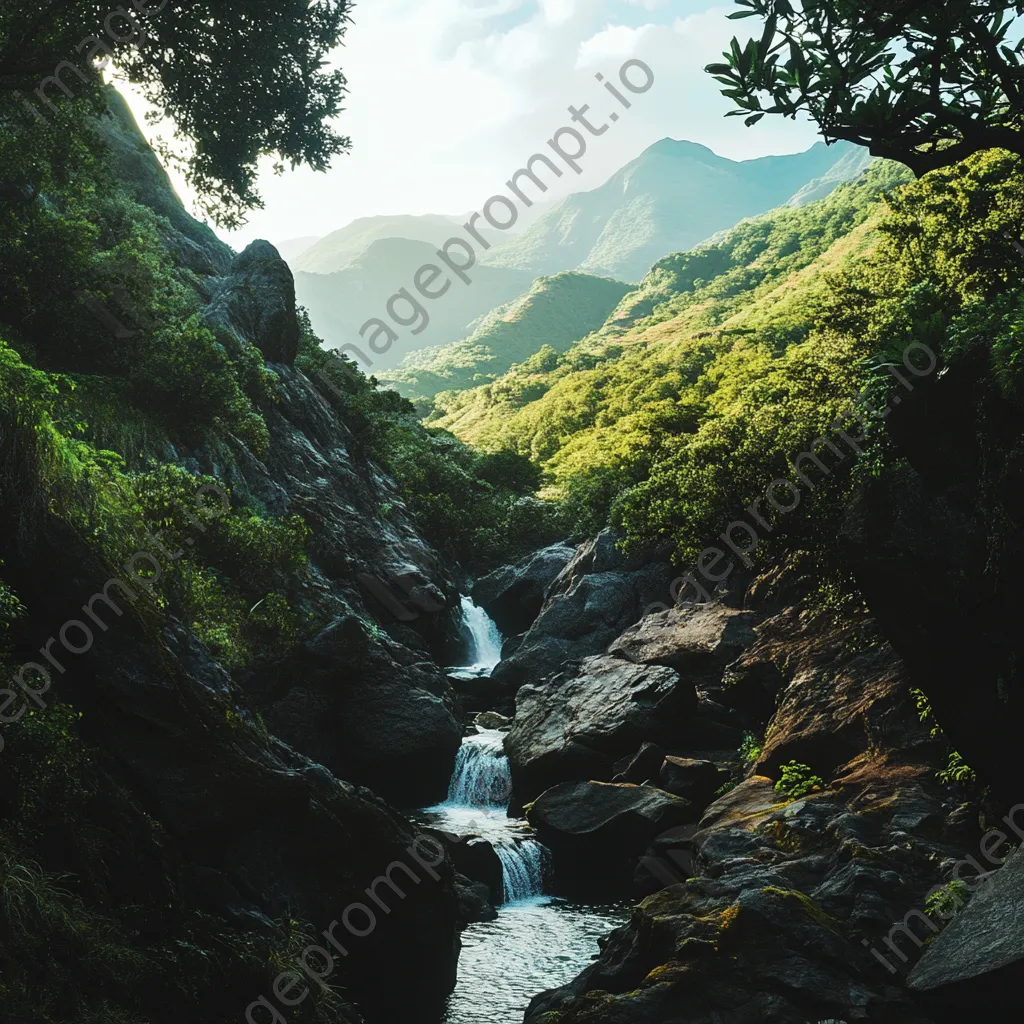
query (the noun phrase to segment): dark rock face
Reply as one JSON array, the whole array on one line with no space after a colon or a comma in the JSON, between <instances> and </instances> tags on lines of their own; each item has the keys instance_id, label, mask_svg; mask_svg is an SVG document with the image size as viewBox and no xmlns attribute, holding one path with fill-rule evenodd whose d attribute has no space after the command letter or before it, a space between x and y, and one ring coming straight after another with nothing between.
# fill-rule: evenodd
<instances>
[{"instance_id":1,"label":"dark rock face","mask_svg":"<svg viewBox=\"0 0 1024 1024\"><path fill-rule=\"evenodd\" d=\"M313 532L309 547L315 583L294 598L333 624L280 660L254 670L243 684L273 732L342 776L372 787L398 805L427 805L444 797L461 734L454 696L443 671L435 663L456 633L458 592L431 549L421 538L392 481L365 454L322 396L300 372L277 366L283 400L265 413L270 435L270 452L263 462L239 445L234 465L225 466L216 452L198 451L187 457L196 470L218 471L235 492L254 498L275 515L301 514Z\"/></svg>"},{"instance_id":2,"label":"dark rock face","mask_svg":"<svg viewBox=\"0 0 1024 1024\"><path fill-rule=\"evenodd\" d=\"M863 489L843 531L842 547L874 616L906 666L913 683L926 693L937 718L954 746L1008 807L1018 801L1024 788L1024 774L1018 754L1020 724L1024 719L1024 649L1020 624L1024 616L1024 592L1018 582L1024 573L1024 523L1019 496L1024 490L1024 476L1019 453L1021 425L1017 410L1000 394L985 351L980 350L968 361L962 360L943 374L915 381L915 387L884 422L902 462ZM964 699L964 681L970 679L970 699Z\"/></svg>"},{"instance_id":3,"label":"dark rock face","mask_svg":"<svg viewBox=\"0 0 1024 1024\"><path fill-rule=\"evenodd\" d=\"M922 759L941 758L941 750L917 718L905 670L888 643L881 641L873 624L864 614L851 616L838 627L828 627L821 621L790 609L767 621L759 631L759 641L743 658L749 668L759 660L774 662L784 655L792 681L781 694L756 766L761 773L775 777L781 764L794 760L808 765L825 778L872 745Z\"/></svg>"},{"instance_id":4,"label":"dark rock face","mask_svg":"<svg viewBox=\"0 0 1024 1024\"><path fill-rule=\"evenodd\" d=\"M291 271L273 245L263 240L253 242L233 261L228 275L219 282L205 316L212 325L227 328L257 347L269 362L291 365L296 357L300 332L296 314L294 280Z\"/></svg>"},{"instance_id":5,"label":"dark rock face","mask_svg":"<svg viewBox=\"0 0 1024 1024\"><path fill-rule=\"evenodd\" d=\"M587 781L563 783L545 791L528 809L528 819L537 832L539 840L552 851L556 884L562 891L581 894L596 893L607 896L621 891L631 878L637 858L658 834L696 818L696 811L689 802L652 787Z\"/></svg>"},{"instance_id":6,"label":"dark rock face","mask_svg":"<svg viewBox=\"0 0 1024 1024\"><path fill-rule=\"evenodd\" d=\"M875 1024L921 1024L944 1019L917 1005L901 981L931 930L913 929L910 942L900 926L911 908L922 908L929 890L947 881L958 856L978 843L951 793L934 779L945 756L919 721L899 660L863 615L838 624L790 608L761 624L754 645L740 656L751 664L778 659L785 692L770 724L758 774L747 778L707 807L698 823L690 821L702 802L649 839L644 851L630 850L633 890L649 894L626 926L612 933L597 961L567 986L536 996L526 1015L531 1024L622 1024L752 1024L767 1020L793 1024L831 1020ZM530 818L549 830L548 842L586 855L587 845L613 815L601 783L566 783L540 796ZM825 790L794 801L774 790L779 765L793 759L807 762L825 779ZM662 785L710 787L715 768L669 754L663 763ZM661 791L640 786L635 792L656 794Z\"/></svg>"},{"instance_id":7,"label":"dark rock face","mask_svg":"<svg viewBox=\"0 0 1024 1024\"><path fill-rule=\"evenodd\" d=\"M560 543L536 551L513 565L503 566L477 581L472 590L473 601L485 610L504 636L511 637L527 631L541 610L549 587L569 562L577 549L572 545Z\"/></svg>"},{"instance_id":8,"label":"dark rock face","mask_svg":"<svg viewBox=\"0 0 1024 1024\"><path fill-rule=\"evenodd\" d=\"M559 671L565 663L599 653L627 627L639 619L648 604L665 600L672 573L669 563L638 556L625 557L616 547L615 534L606 530L593 540L580 546L572 558L551 584L541 611L512 654L498 665L492 677L513 691L526 682L537 682Z\"/></svg>"},{"instance_id":9,"label":"dark rock face","mask_svg":"<svg viewBox=\"0 0 1024 1024\"><path fill-rule=\"evenodd\" d=\"M641 663L663 665L675 669L681 676L702 689L719 688L725 668L755 642L754 627L761 618L755 611L735 609L719 603L676 608L646 616L628 629L609 646L608 653Z\"/></svg>"},{"instance_id":10,"label":"dark rock face","mask_svg":"<svg viewBox=\"0 0 1024 1024\"><path fill-rule=\"evenodd\" d=\"M374 645L357 620L350 618L338 621L289 658L262 704L264 717L275 733L314 757L340 776L370 786L397 806L413 807L431 804L445 795L462 735L454 699L442 672L431 662L409 663L408 651L386 639Z\"/></svg>"},{"instance_id":11,"label":"dark rock face","mask_svg":"<svg viewBox=\"0 0 1024 1024\"><path fill-rule=\"evenodd\" d=\"M929 945L909 976L908 983L939 1020L962 1018L963 1013L984 1010L1001 1011L1018 1004L1024 976L1024 932L1022 928L1021 909L1024 904L1024 857L1019 852L1009 857L1004 867L985 878L967 904Z\"/></svg>"},{"instance_id":12,"label":"dark rock face","mask_svg":"<svg viewBox=\"0 0 1024 1024\"><path fill-rule=\"evenodd\" d=\"M515 792L525 802L556 783L576 779L611 779L616 760L635 751L642 741L679 735L697 703L695 691L671 669L660 666L642 666L604 655L585 659L576 676L558 676L545 685L521 687L517 695L515 721L505 741Z\"/></svg>"},{"instance_id":13,"label":"dark rock face","mask_svg":"<svg viewBox=\"0 0 1024 1024\"><path fill-rule=\"evenodd\" d=\"M664 758L658 776L659 785L666 791L690 800L699 806L707 805L716 790L727 780L728 774L720 770L713 761L677 757L671 755Z\"/></svg>"}]
</instances>

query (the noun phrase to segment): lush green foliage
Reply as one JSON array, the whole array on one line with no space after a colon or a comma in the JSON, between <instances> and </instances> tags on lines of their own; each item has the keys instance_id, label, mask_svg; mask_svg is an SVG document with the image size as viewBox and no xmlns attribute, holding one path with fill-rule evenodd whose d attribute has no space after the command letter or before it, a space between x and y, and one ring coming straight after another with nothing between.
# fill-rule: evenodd
<instances>
[{"instance_id":1,"label":"lush green foliage","mask_svg":"<svg viewBox=\"0 0 1024 1024\"><path fill-rule=\"evenodd\" d=\"M346 82L342 72L325 67L325 55L341 41L348 18L348 0L285 0L271 4L254 4L249 0L200 0L183 7L152 0L140 6L148 12L143 18L111 17L112 5L105 0L66 0L58 15L22 0L6 0L0 12L0 123L19 126L24 137L38 131L41 117L56 119L63 134L78 127L63 98L68 95L96 100L101 87L99 70L114 60L120 73L139 86L149 101L174 122L181 137L191 143L180 158L194 187L206 200L209 211L234 224L245 210L261 204L255 186L258 157L271 154L286 162L324 169L334 155L348 148L349 140L339 136L327 123L340 112ZM29 113L13 94L17 90L31 98L40 114ZM107 25L110 37L92 35ZM244 130L240 130L239 111L245 111ZM46 79L59 76L60 85Z\"/></svg>"},{"instance_id":2,"label":"lush green foliage","mask_svg":"<svg viewBox=\"0 0 1024 1024\"><path fill-rule=\"evenodd\" d=\"M551 277L540 277L525 294L487 314L468 338L441 347L419 350L406 356L399 368L383 375L402 394L429 408L429 401L440 391L466 389L496 378L518 363L522 372L544 372L557 366L557 356L572 344L603 325L610 313L630 289L620 282L578 273L565 272Z\"/></svg>"},{"instance_id":3,"label":"lush green foliage","mask_svg":"<svg viewBox=\"0 0 1024 1024\"><path fill-rule=\"evenodd\" d=\"M544 471L547 484L566 501L570 519L586 532L613 520L634 544L670 538L684 558L722 530L786 463L789 454L820 434L858 385L857 360L868 352L856 339L816 330L815 314L826 302L825 271L838 269L878 239L870 231L880 214L880 199L905 178L889 165L880 165L859 182L841 188L824 201L745 222L706 247L659 261L637 291L626 297L603 331L572 348L553 370L533 372L522 366L491 384L459 395L439 395L436 404L445 415L436 422L467 440L487 446L506 446L531 457Z\"/></svg>"},{"instance_id":4,"label":"lush green foliage","mask_svg":"<svg viewBox=\"0 0 1024 1024\"><path fill-rule=\"evenodd\" d=\"M820 776L814 774L809 766L793 761L780 766L780 777L775 786L775 792L792 800L799 799L813 792L822 791L824 783Z\"/></svg>"},{"instance_id":5,"label":"lush green foliage","mask_svg":"<svg viewBox=\"0 0 1024 1024\"><path fill-rule=\"evenodd\" d=\"M944 785L967 784L977 782L977 774L966 764L958 751L948 750L946 767L937 771L936 776ZM935 720L931 705L925 693L917 688L910 690L921 722L929 726L930 735L933 739L945 740L945 733Z\"/></svg>"},{"instance_id":6,"label":"lush green foliage","mask_svg":"<svg viewBox=\"0 0 1024 1024\"><path fill-rule=\"evenodd\" d=\"M930 348L941 362L963 359L984 345L1000 389L1015 400L1021 398L1020 287L1024 263L1012 245L1024 226L1023 180L1016 156L994 150L912 182L906 171L884 162L822 201L745 222L702 248L660 260L639 288L624 299L604 327L560 356L556 366L519 367L482 388L437 397L438 423L467 441L526 454L542 471L547 492L563 499L570 519L583 534L611 522L632 546L670 541L680 561L688 562L761 496L772 478L796 478L791 461L824 436L855 395L865 391L879 413L867 415L864 455L846 447L802 493L799 506L759 531L759 555L794 547L812 552L827 578L845 579L831 549L852 492L864 476L879 472L887 459L883 410L895 384L889 370L912 342Z\"/></svg>"},{"instance_id":7,"label":"lush green foliage","mask_svg":"<svg viewBox=\"0 0 1024 1024\"><path fill-rule=\"evenodd\" d=\"M763 741L751 733L746 733L738 750L738 754L745 768L748 768L755 764L759 758L762 750Z\"/></svg>"},{"instance_id":8,"label":"lush green foliage","mask_svg":"<svg viewBox=\"0 0 1024 1024\"><path fill-rule=\"evenodd\" d=\"M997 146L1024 153L1024 134L1021 130L1024 98L1020 83L1024 54L1020 17L1024 4L992 0L949 0L940 4L903 0L883 5L837 2L791 3L787 0L735 0L741 9L730 18L758 17L765 23L762 35L743 44L734 38L724 61L705 68L724 86L723 93L737 104L730 114L744 117L749 126L768 114L792 117L808 112L827 139L842 139L870 147L872 153L904 162L918 174L961 160L980 150Z\"/></svg>"}]
</instances>

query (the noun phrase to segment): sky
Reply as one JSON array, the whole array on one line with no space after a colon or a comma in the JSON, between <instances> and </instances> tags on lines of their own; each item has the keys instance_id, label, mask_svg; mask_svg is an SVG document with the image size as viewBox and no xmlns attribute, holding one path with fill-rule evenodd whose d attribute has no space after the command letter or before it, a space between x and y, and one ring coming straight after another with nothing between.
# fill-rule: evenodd
<instances>
[{"instance_id":1,"label":"sky","mask_svg":"<svg viewBox=\"0 0 1024 1024\"><path fill-rule=\"evenodd\" d=\"M259 183L266 204L238 232L223 235L236 249L259 237L278 243L302 236L322 236L362 216L404 213L460 214L478 208L562 126L571 124L567 106L588 104L598 126L613 109L622 114L604 135L591 138L578 175L565 175L548 197L595 188L649 145L667 136L702 143L723 156L739 159L804 150L818 139L811 125L769 116L750 129L738 118L723 117L730 105L703 66L719 58L734 34L745 40L760 23L726 19L736 6L704 0L369 0L354 7L344 44L331 57L348 78L349 95L336 127L353 141L351 153L338 157L326 174L302 168L275 177L268 158ZM655 76L652 87L624 110L594 77L598 72L617 85L620 66L631 57L646 62ZM175 180L187 203L188 189Z\"/></svg>"}]
</instances>

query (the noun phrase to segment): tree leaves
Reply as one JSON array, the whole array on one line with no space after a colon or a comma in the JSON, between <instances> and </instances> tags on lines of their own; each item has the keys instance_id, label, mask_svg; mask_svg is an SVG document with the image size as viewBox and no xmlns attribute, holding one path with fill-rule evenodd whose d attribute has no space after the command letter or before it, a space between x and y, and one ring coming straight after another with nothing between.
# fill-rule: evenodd
<instances>
[{"instance_id":1,"label":"tree leaves","mask_svg":"<svg viewBox=\"0 0 1024 1024\"><path fill-rule=\"evenodd\" d=\"M728 115L744 117L746 125L757 123L765 113L794 117L803 111L816 120L826 140L842 139L868 146L873 154L899 160L919 174L985 148L1000 147L1024 153L1024 39L1019 21L1024 4L1006 4L991 0L954 0L935 5L906 0L881 8L838 0L805 0L798 11L786 0L736 0L740 9L729 18L761 17L765 22L761 35L742 44L734 37L722 63L709 64L705 70L723 86L722 92L737 105ZM1018 38L1012 47L1005 40Z\"/></svg>"}]
</instances>

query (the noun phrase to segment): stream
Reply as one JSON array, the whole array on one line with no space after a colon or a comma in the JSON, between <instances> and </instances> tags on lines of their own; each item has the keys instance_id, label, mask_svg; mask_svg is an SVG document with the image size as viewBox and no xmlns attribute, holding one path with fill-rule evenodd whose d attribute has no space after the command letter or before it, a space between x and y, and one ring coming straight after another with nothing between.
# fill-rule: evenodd
<instances>
[{"instance_id":1,"label":"stream","mask_svg":"<svg viewBox=\"0 0 1024 1024\"><path fill-rule=\"evenodd\" d=\"M445 803L421 811L418 817L455 835L478 835L490 841L503 864L504 900L496 920L472 924L463 932L457 987L449 999L440 1024L518 1024L534 995L572 980L598 954L598 939L627 920L626 907L574 904L544 893L547 852L535 838L526 820L507 816L511 787L509 765L503 749L503 732L483 728L462 741ZM450 671L477 676L489 674L500 659L501 637L493 622L467 598L463 598L463 620L468 650L467 665Z\"/></svg>"}]
</instances>

